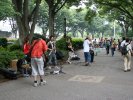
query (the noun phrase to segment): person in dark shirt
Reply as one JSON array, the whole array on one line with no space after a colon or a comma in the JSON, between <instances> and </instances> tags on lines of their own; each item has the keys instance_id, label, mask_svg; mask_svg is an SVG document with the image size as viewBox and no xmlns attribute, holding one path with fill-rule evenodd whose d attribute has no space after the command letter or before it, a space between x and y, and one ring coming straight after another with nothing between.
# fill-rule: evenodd
<instances>
[{"instance_id":1,"label":"person in dark shirt","mask_svg":"<svg viewBox=\"0 0 133 100\"><path fill-rule=\"evenodd\" d=\"M48 64L50 69L51 69L51 65L55 65L54 66L55 71L59 71L61 69L57 66L57 62L56 51L56 44L55 37L51 35L50 37L50 41L47 43L48 49L49 58L48 56L49 59Z\"/></svg>"},{"instance_id":2,"label":"person in dark shirt","mask_svg":"<svg viewBox=\"0 0 133 100\"><path fill-rule=\"evenodd\" d=\"M74 52L71 41L72 40L68 39L67 43L66 43L69 56L67 60L68 63L71 64L71 61L70 61L72 57L72 56L74 53Z\"/></svg>"}]
</instances>

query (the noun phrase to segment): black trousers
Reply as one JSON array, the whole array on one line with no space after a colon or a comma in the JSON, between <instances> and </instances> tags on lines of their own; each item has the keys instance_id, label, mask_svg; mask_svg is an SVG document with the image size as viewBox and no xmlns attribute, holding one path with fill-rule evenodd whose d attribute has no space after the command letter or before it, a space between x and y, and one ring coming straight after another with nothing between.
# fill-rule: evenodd
<instances>
[{"instance_id":1,"label":"black trousers","mask_svg":"<svg viewBox=\"0 0 133 100\"><path fill-rule=\"evenodd\" d=\"M89 54L91 55L91 62L90 60L91 64L94 60L94 53Z\"/></svg>"},{"instance_id":2,"label":"black trousers","mask_svg":"<svg viewBox=\"0 0 133 100\"><path fill-rule=\"evenodd\" d=\"M108 56L109 52L109 46L107 46L106 49L106 53Z\"/></svg>"}]
</instances>

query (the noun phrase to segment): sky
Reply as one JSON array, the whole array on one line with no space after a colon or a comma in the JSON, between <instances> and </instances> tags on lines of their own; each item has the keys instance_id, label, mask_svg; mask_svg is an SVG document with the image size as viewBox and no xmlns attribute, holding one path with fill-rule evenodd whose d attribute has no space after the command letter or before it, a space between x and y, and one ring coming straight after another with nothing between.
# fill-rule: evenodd
<instances>
[{"instance_id":1,"label":"sky","mask_svg":"<svg viewBox=\"0 0 133 100\"><path fill-rule=\"evenodd\" d=\"M6 31L11 32L11 26L9 20L5 20L7 21L0 21L0 30L2 31ZM82 2L87 2L87 0L82 0L81 5L77 8L81 8L79 7L84 8L86 7L84 3ZM38 27L36 26L35 32L39 33L43 31ZM75 8L75 6L71 7L74 8Z\"/></svg>"},{"instance_id":2,"label":"sky","mask_svg":"<svg viewBox=\"0 0 133 100\"><path fill-rule=\"evenodd\" d=\"M2 31L6 31L10 32L11 30L11 26L9 21L0 21L0 30Z\"/></svg>"},{"instance_id":3,"label":"sky","mask_svg":"<svg viewBox=\"0 0 133 100\"><path fill-rule=\"evenodd\" d=\"M11 32L11 26L9 20L5 20L7 21L0 21L0 30L2 31L6 31ZM38 27L36 25L35 33L42 33L42 30Z\"/></svg>"}]
</instances>

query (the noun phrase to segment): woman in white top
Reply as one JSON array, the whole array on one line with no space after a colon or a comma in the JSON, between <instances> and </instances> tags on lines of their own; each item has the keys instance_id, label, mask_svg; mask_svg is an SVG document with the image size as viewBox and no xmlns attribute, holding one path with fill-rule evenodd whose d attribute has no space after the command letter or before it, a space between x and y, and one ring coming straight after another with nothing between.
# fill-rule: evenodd
<instances>
[{"instance_id":1,"label":"woman in white top","mask_svg":"<svg viewBox=\"0 0 133 100\"><path fill-rule=\"evenodd\" d=\"M128 46L126 48L128 52L125 56L124 54L124 66L125 68L124 67L124 72L130 71L131 69L130 65L131 67L131 58L132 48L130 42L130 41L127 37L125 44L126 45Z\"/></svg>"}]
</instances>

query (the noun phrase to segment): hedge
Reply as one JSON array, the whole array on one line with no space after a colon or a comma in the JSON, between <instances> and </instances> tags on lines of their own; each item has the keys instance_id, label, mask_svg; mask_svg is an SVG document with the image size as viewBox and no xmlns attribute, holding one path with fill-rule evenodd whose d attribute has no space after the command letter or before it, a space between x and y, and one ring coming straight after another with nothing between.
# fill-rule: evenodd
<instances>
[{"instance_id":1,"label":"hedge","mask_svg":"<svg viewBox=\"0 0 133 100\"><path fill-rule=\"evenodd\" d=\"M22 51L18 50L14 51L10 51L4 48L0 47L0 66L1 68L5 67L3 68L8 68L10 65L11 60L15 59L19 59L24 57L24 55Z\"/></svg>"}]
</instances>

